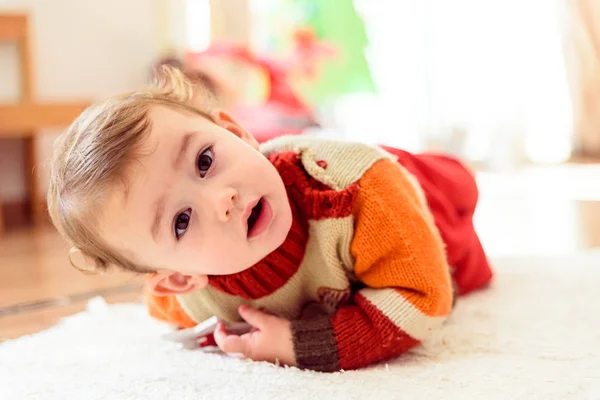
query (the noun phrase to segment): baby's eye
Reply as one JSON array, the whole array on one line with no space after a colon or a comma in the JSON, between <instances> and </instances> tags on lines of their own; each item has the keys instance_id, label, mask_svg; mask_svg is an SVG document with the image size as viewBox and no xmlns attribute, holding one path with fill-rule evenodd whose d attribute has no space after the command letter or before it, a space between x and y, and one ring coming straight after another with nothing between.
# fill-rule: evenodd
<instances>
[{"instance_id":1,"label":"baby's eye","mask_svg":"<svg viewBox=\"0 0 600 400\"><path fill-rule=\"evenodd\" d=\"M214 152L211 146L199 154L197 161L197 167L201 178L203 178L209 170L213 162L214 158Z\"/></svg>"},{"instance_id":2,"label":"baby's eye","mask_svg":"<svg viewBox=\"0 0 600 400\"><path fill-rule=\"evenodd\" d=\"M176 217L174 225L174 230L177 241L186 233L189 223L191 216L192 209L187 209Z\"/></svg>"}]
</instances>

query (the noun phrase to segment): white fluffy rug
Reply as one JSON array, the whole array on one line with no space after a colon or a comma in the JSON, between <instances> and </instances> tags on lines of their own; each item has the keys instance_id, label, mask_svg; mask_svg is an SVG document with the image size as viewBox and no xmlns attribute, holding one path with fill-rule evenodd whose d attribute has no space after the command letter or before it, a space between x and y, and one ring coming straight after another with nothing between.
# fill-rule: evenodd
<instances>
[{"instance_id":1,"label":"white fluffy rug","mask_svg":"<svg viewBox=\"0 0 600 400\"><path fill-rule=\"evenodd\" d=\"M441 334L414 352L391 362L360 371L322 374L229 358L216 354L180 350L159 338L170 328L149 319L140 305L106 306L99 298L91 303L87 312L69 318L51 330L0 344L0 399L247 399L499 399L600 399L600 253L588 253L562 257L505 259L496 261L497 279L490 289L465 298L458 302L455 312Z\"/></svg>"}]
</instances>

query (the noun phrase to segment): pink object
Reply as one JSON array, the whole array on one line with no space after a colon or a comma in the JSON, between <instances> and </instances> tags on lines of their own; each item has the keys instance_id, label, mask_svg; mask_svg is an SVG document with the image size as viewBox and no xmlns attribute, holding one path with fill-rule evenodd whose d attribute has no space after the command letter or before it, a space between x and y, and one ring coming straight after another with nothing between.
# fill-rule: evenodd
<instances>
[{"instance_id":1,"label":"pink object","mask_svg":"<svg viewBox=\"0 0 600 400\"><path fill-rule=\"evenodd\" d=\"M203 56L215 56L232 58L261 68L266 72L270 85L270 89L265 102L258 106L247 106L240 104L233 107L231 111L235 118L255 136L260 144L272 138L286 134L290 135L301 134L305 128L319 126L311 108L296 95L287 80L289 68L274 60L263 58L250 53L246 48L238 46L225 44L215 44L205 51L198 53L189 53L187 60L193 64L200 64ZM307 54L306 44L304 46L300 56Z\"/></svg>"}]
</instances>

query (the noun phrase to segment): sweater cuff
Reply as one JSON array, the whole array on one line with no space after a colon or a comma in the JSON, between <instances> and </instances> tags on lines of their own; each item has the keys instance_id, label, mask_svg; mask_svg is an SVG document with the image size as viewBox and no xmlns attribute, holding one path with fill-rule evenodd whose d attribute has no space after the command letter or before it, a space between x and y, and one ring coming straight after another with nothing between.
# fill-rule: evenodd
<instances>
[{"instance_id":1,"label":"sweater cuff","mask_svg":"<svg viewBox=\"0 0 600 400\"><path fill-rule=\"evenodd\" d=\"M298 368L326 372L338 371L340 367L337 349L337 342L334 335L332 323L329 316L322 316L313 319L292 321L291 325L295 356Z\"/></svg>"}]
</instances>

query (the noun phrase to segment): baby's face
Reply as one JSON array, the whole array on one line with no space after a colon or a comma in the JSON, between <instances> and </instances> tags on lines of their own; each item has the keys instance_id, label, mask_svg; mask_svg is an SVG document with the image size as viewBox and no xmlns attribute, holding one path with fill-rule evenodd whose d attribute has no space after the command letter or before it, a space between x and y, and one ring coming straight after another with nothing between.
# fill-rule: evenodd
<instances>
[{"instance_id":1,"label":"baby's face","mask_svg":"<svg viewBox=\"0 0 600 400\"><path fill-rule=\"evenodd\" d=\"M165 107L156 107L150 111L152 129L141 151L142 156L133 164L129 172L126 193L119 184L108 198L101 217L101 234L108 243L136 263L158 269L166 269L188 275L221 275L237 273L252 266L283 243L291 226L291 212L284 185L276 169L257 149L254 141L242 138L245 131L223 114L219 118L219 125L203 117Z\"/></svg>"}]
</instances>

